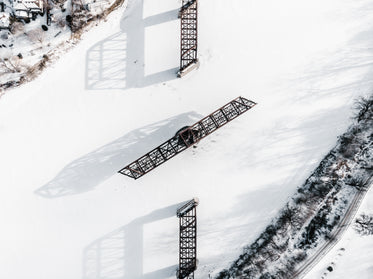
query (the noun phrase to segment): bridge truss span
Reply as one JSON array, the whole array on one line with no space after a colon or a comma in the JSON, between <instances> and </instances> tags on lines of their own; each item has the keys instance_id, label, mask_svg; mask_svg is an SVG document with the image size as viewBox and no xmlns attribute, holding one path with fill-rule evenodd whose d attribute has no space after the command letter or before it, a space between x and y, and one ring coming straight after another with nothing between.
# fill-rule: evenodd
<instances>
[{"instance_id":1,"label":"bridge truss span","mask_svg":"<svg viewBox=\"0 0 373 279\"><path fill-rule=\"evenodd\" d=\"M144 175L194 144L239 116L249 110L257 104L243 97L238 97L196 123L190 126L187 126L178 131L175 136L163 143L146 154L120 170L119 173L137 179Z\"/></svg>"},{"instance_id":2,"label":"bridge truss span","mask_svg":"<svg viewBox=\"0 0 373 279\"><path fill-rule=\"evenodd\" d=\"M199 64L197 56L198 38L198 0L182 0L182 6L179 12L179 16L181 20L181 45L180 52L181 50L180 61L180 69L178 75L180 78L198 66Z\"/></svg>"},{"instance_id":3,"label":"bridge truss span","mask_svg":"<svg viewBox=\"0 0 373 279\"><path fill-rule=\"evenodd\" d=\"M194 272L197 267L197 223L196 208L199 202L197 198L194 198L177 210L177 216L179 219L179 267L177 275L177 279L194 279Z\"/></svg>"}]
</instances>

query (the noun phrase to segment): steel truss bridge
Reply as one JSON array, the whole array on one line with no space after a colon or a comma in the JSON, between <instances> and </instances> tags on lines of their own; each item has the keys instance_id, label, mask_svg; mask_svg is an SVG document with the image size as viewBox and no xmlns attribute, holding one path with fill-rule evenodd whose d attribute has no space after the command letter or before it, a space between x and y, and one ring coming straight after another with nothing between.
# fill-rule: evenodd
<instances>
[{"instance_id":1,"label":"steel truss bridge","mask_svg":"<svg viewBox=\"0 0 373 279\"><path fill-rule=\"evenodd\" d=\"M218 129L242 114L246 112L256 105L256 103L245 98L241 97L238 97L191 126L185 127L178 131L175 136L160 145L120 170L117 172L132 178L137 179L149 172L170 159L179 153L185 150L205 137Z\"/></svg>"},{"instance_id":2,"label":"steel truss bridge","mask_svg":"<svg viewBox=\"0 0 373 279\"><path fill-rule=\"evenodd\" d=\"M180 64L180 68L178 73L178 77L181 77L195 68L199 66L197 55L198 35L198 31L197 27L198 23L198 0L182 0L182 6L179 12L179 17L181 20L181 47Z\"/></svg>"},{"instance_id":3,"label":"steel truss bridge","mask_svg":"<svg viewBox=\"0 0 373 279\"><path fill-rule=\"evenodd\" d=\"M179 268L177 274L177 279L194 279L194 272L197 267L197 225L196 208L199 202L196 197L188 202L178 209L176 214L179 219L180 228L179 233Z\"/></svg>"}]
</instances>

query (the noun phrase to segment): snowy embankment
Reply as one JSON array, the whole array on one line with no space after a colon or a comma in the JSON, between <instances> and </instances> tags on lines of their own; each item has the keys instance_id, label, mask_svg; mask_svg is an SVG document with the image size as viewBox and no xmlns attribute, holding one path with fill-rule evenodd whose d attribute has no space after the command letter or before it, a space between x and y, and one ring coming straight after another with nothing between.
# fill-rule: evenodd
<instances>
[{"instance_id":1,"label":"snowy embankment","mask_svg":"<svg viewBox=\"0 0 373 279\"><path fill-rule=\"evenodd\" d=\"M340 227L348 224L344 217L348 214L353 215L349 210L361 201L373 180L373 97L360 101L360 110L356 117L356 122L341 136L337 145L321 162L315 171L299 189L279 215L265 230L255 242L246 248L237 261L228 269L219 274L218 278L285 278L297 278L301 273L299 269L302 263L327 249L325 243L336 241L339 237Z\"/></svg>"},{"instance_id":2,"label":"snowy embankment","mask_svg":"<svg viewBox=\"0 0 373 279\"><path fill-rule=\"evenodd\" d=\"M179 22L176 15L181 3L173 0L129 0L127 11L121 8L108 15L108 20L83 35L81 42L34 81L4 95L0 101L0 217L3 225L0 232L0 278L25 279L93 279L174 278L178 259L178 221L175 215L178 204L198 196L198 267L195 278L209 278L228 266L242 253L242 248L257 238L300 185L305 181L351 123L353 102L358 96L370 94L373 83L371 77L373 14L371 1L334 0L330 1L283 0L247 1L204 0L199 2L199 46L200 68L182 79L175 78L179 62ZM174 135L178 129L196 121L239 95L257 102L257 106L199 143L197 147L184 152L137 181L117 174L118 170Z\"/></svg>"},{"instance_id":3,"label":"snowy embankment","mask_svg":"<svg viewBox=\"0 0 373 279\"><path fill-rule=\"evenodd\" d=\"M6 90L19 86L34 79L41 74L44 69L51 64L77 44L82 33L87 31L94 25L105 19L107 15L120 6L127 4L126 0L62 0L58 1L49 1L44 3L44 12L38 15L33 19L14 17L11 2L5 1L7 14L11 15L11 25L6 29L0 29L0 97L4 94ZM50 17L47 16L49 9Z\"/></svg>"},{"instance_id":4,"label":"snowy embankment","mask_svg":"<svg viewBox=\"0 0 373 279\"><path fill-rule=\"evenodd\" d=\"M312 279L316 278L327 279L347 279L352 278L367 279L371 279L373 274L373 266L372 262L373 254L373 235L361 235L356 231L354 226L350 226L341 240L320 262L304 279ZM373 187L371 187L362 204L357 215L366 214L373 215Z\"/></svg>"}]
</instances>

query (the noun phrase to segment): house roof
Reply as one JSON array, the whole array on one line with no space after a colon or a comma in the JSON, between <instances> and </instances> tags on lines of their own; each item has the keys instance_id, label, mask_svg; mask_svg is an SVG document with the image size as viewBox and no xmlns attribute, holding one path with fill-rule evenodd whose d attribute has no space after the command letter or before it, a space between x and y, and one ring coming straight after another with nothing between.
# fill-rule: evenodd
<instances>
[{"instance_id":1,"label":"house roof","mask_svg":"<svg viewBox=\"0 0 373 279\"><path fill-rule=\"evenodd\" d=\"M21 0L21 3L18 2L20 1L14 1L13 4L13 8L16 10L29 10L34 9L39 10L42 8L37 5L37 1L27 0Z\"/></svg>"}]
</instances>

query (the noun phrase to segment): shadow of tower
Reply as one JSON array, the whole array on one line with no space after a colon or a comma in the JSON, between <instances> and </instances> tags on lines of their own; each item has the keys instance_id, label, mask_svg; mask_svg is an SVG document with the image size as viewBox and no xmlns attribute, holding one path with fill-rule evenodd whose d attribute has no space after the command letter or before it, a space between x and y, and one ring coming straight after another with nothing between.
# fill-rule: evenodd
<instances>
[{"instance_id":1,"label":"shadow of tower","mask_svg":"<svg viewBox=\"0 0 373 279\"><path fill-rule=\"evenodd\" d=\"M83 279L157 279L174 278L176 273L177 264L148 273L143 274L143 270L144 254L143 250L144 235L143 228L146 224L159 221L168 218L175 217L175 235L177 235L177 230L176 209L186 202L176 204L160 209L156 210L145 216L138 218L126 225L94 241L84 249L83 256ZM175 262L177 262L177 242L175 242Z\"/></svg>"},{"instance_id":2,"label":"shadow of tower","mask_svg":"<svg viewBox=\"0 0 373 279\"><path fill-rule=\"evenodd\" d=\"M175 79L178 67L168 69L149 75L145 75L145 31L147 27L165 23L172 21L177 20L178 9L172 10L155 15L143 18L144 8L144 0L130 0L121 21L121 31L110 36L92 46L86 53L86 68L85 85L87 89L92 90L121 89L127 89L135 87L143 87ZM160 40L167 40L170 34L164 34ZM157 53L155 52L151 55L167 55L167 53ZM175 43L175 48L179 47ZM179 59L175 57L175 62Z\"/></svg>"}]
</instances>

